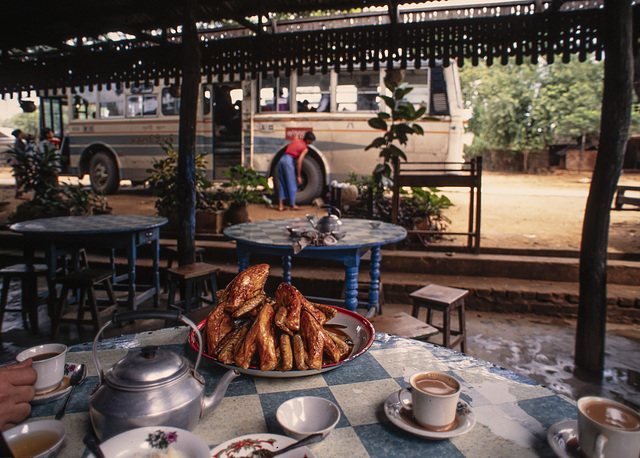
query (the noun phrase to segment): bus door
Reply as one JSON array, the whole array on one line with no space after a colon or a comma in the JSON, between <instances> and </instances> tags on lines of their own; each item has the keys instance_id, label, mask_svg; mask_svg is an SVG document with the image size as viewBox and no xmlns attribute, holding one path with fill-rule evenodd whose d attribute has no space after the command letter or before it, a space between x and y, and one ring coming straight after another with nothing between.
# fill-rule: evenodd
<instances>
[{"instance_id":1,"label":"bus door","mask_svg":"<svg viewBox=\"0 0 640 458\"><path fill-rule=\"evenodd\" d=\"M40 98L40 130L46 127L52 129L54 136L61 140L60 148L61 162L61 174L68 174L70 166L69 153L69 138L65 136L68 112L68 101L66 96L46 96Z\"/></svg>"},{"instance_id":2,"label":"bus door","mask_svg":"<svg viewBox=\"0 0 640 458\"><path fill-rule=\"evenodd\" d=\"M211 114L213 137L213 157L214 179L218 180L224 178L223 171L230 167L241 163L242 127L242 109L243 91L239 82L228 82L210 85L212 97Z\"/></svg>"}]
</instances>

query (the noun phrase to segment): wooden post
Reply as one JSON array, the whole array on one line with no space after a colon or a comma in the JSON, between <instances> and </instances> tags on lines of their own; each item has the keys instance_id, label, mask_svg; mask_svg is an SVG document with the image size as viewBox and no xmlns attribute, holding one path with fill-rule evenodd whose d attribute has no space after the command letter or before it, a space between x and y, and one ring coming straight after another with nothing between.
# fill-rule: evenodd
<instances>
[{"instance_id":1,"label":"wooden post","mask_svg":"<svg viewBox=\"0 0 640 458\"><path fill-rule=\"evenodd\" d=\"M611 206L622 167L628 134L631 113L633 61L632 50L632 15L631 0L605 0L605 16L602 21L605 52L603 97L599 147L586 207L583 225L579 270L580 292L575 351L576 368L601 376L604 366L607 296L607 248Z\"/></svg>"},{"instance_id":2,"label":"wooden post","mask_svg":"<svg viewBox=\"0 0 640 458\"><path fill-rule=\"evenodd\" d=\"M195 20L195 11L198 0L188 0L185 4L185 15L182 38L183 58L179 129L179 149L177 173L178 229L177 240L179 265L191 264L195 262L195 228L196 188L195 149L197 106L200 77L201 57L197 30Z\"/></svg>"}]
</instances>

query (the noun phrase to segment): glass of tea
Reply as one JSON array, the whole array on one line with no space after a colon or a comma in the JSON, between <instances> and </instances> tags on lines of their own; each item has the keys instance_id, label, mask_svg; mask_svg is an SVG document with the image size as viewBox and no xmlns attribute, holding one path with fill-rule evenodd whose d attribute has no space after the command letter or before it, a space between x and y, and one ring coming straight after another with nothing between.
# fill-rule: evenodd
<instances>
[{"instance_id":1,"label":"glass of tea","mask_svg":"<svg viewBox=\"0 0 640 458\"><path fill-rule=\"evenodd\" d=\"M16 356L16 361L21 362L31 358L32 360L32 366L35 370L37 374L37 379L34 387L37 396L54 390L59 387L64 377L65 362L68 349L66 345L57 343L51 343L35 346L27 349L21 352Z\"/></svg>"}]
</instances>

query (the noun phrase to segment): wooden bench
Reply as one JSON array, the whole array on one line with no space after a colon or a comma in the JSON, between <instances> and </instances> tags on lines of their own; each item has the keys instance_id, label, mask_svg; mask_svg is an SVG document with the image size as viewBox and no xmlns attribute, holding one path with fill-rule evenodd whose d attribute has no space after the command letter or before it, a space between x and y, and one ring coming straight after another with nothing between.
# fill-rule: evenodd
<instances>
[{"instance_id":1,"label":"wooden bench","mask_svg":"<svg viewBox=\"0 0 640 458\"><path fill-rule=\"evenodd\" d=\"M640 207L640 197L633 197L625 196L625 192L629 191L636 192L640 192L640 187L634 186L617 186L617 193L615 199L615 209L620 210L625 203L627 204L634 205Z\"/></svg>"}]
</instances>

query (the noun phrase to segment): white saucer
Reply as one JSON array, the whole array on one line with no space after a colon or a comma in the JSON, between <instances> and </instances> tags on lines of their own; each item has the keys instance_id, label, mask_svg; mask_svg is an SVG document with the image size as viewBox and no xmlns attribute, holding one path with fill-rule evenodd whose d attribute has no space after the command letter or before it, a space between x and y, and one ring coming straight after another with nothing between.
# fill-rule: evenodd
<instances>
[{"instance_id":1,"label":"white saucer","mask_svg":"<svg viewBox=\"0 0 640 458\"><path fill-rule=\"evenodd\" d=\"M275 434L262 434L258 433L237 437L225 442L211 450L211 458L236 458L249 456L255 450L264 449L274 451L281 449L296 442L295 440L289 437ZM313 452L307 447L300 447L282 455L282 457L293 458L315 458Z\"/></svg>"},{"instance_id":2,"label":"white saucer","mask_svg":"<svg viewBox=\"0 0 640 458\"><path fill-rule=\"evenodd\" d=\"M53 390L45 393L40 394L36 394L30 403L33 405L37 405L49 402L58 399L62 397L71 389L69 376L65 375L63 379L59 386ZM67 367L75 365L73 363L65 363L65 374L69 372Z\"/></svg>"},{"instance_id":3,"label":"white saucer","mask_svg":"<svg viewBox=\"0 0 640 458\"><path fill-rule=\"evenodd\" d=\"M547 439L549 444L558 457L563 458L567 458L582 457L578 444L577 429L577 420L567 420L555 424L550 427L547 433Z\"/></svg>"},{"instance_id":4,"label":"white saucer","mask_svg":"<svg viewBox=\"0 0 640 458\"><path fill-rule=\"evenodd\" d=\"M457 424L455 428L451 430L438 432L429 430L417 423L413 418L411 411L403 407L400 401L400 390L389 396L386 400L384 406L384 410L386 415L390 421L403 430L418 436L430 439L439 440L459 436L468 432L475 426L476 422L475 416L469 405L463 401L459 401L457 409Z\"/></svg>"}]
</instances>

